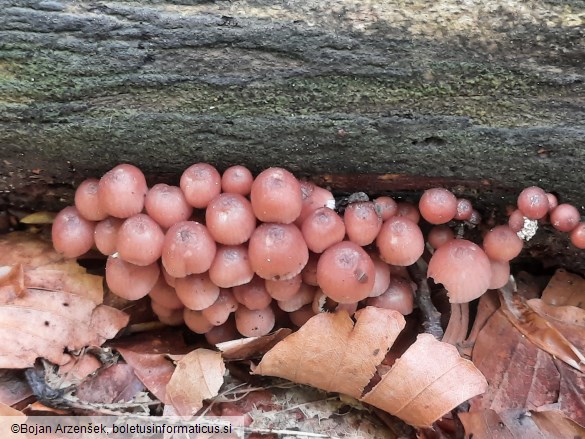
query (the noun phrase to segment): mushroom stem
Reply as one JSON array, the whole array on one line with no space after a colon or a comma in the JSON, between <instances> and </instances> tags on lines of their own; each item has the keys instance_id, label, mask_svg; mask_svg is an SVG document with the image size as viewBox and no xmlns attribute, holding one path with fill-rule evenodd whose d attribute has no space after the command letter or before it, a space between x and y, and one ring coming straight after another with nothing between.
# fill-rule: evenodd
<instances>
[{"instance_id":1,"label":"mushroom stem","mask_svg":"<svg viewBox=\"0 0 585 439\"><path fill-rule=\"evenodd\" d=\"M408 270L411 277L417 285L417 290L415 294L415 300L424 316L423 325L425 332L434 336L437 340L441 340L444 333L440 321L441 315L437 310L432 302L430 290L425 273L427 273L427 263L421 258L419 258L416 263L408 267Z\"/></svg>"}]
</instances>

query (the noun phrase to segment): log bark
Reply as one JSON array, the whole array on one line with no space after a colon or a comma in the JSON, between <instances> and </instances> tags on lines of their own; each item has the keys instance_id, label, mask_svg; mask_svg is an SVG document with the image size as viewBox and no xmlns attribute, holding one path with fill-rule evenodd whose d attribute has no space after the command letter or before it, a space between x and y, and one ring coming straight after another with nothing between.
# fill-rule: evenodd
<instances>
[{"instance_id":1,"label":"log bark","mask_svg":"<svg viewBox=\"0 0 585 439\"><path fill-rule=\"evenodd\" d=\"M126 1L0 0L0 187L3 205L33 208L57 208L71 201L73 186L86 176L98 176L119 162L131 162L143 168L153 181L176 178L189 163L207 160L222 169L238 162L256 171L269 166L283 166L302 176L319 176L340 190L358 190L355 178L322 177L326 174L384 174L368 179L372 192L418 188L437 182L454 187L487 207L512 203L518 190L534 183L559 194L563 201L585 206L584 178L585 158L584 39L585 1L488 0L481 2L401 0L268 1L144 0Z\"/></svg>"}]
</instances>

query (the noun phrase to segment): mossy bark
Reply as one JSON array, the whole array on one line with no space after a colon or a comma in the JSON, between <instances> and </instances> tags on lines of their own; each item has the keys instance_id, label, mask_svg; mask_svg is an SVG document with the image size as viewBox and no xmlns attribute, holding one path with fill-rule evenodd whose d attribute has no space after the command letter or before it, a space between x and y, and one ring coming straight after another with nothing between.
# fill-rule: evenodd
<instances>
[{"instance_id":1,"label":"mossy bark","mask_svg":"<svg viewBox=\"0 0 585 439\"><path fill-rule=\"evenodd\" d=\"M238 162L256 170L279 164L303 176L330 174L386 174L386 178L370 178L370 192L420 188L431 182L454 186L480 202L504 206L522 186L536 184L556 192L566 201L585 206L583 170L585 166L584 38L585 2L487 0L479 2L400 0L267 1L157 0L116 1L0 0L0 187L5 205L52 209L70 201L74 184L87 176L97 176L119 162L131 162L143 168L153 180L176 178L189 163L206 160L222 169ZM325 177L333 185L343 181L349 191L354 180Z\"/></svg>"}]
</instances>

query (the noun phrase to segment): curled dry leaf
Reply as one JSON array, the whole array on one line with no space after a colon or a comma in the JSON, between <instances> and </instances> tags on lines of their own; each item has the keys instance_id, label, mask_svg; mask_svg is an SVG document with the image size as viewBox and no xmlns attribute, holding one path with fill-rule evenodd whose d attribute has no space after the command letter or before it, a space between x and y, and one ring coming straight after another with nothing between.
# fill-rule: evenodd
<instances>
[{"instance_id":1,"label":"curled dry leaf","mask_svg":"<svg viewBox=\"0 0 585 439\"><path fill-rule=\"evenodd\" d=\"M312 318L295 333L287 337L266 354L260 363L254 370L255 374L278 376L298 383L311 385L324 390L348 394L358 399L376 372L376 368L382 361L405 324L403 316L396 311L366 307L361 312L354 327L353 321L345 311L332 314L322 313Z\"/></svg>"},{"instance_id":2,"label":"curled dry leaf","mask_svg":"<svg viewBox=\"0 0 585 439\"><path fill-rule=\"evenodd\" d=\"M396 311L367 307L356 314L357 318L355 325L347 313L320 314L312 318L295 333L286 338L266 354L253 373L277 376L330 391L344 393L368 403L399 417L414 426L429 426L444 414L466 400L484 391L487 386L485 379L470 361L462 359L453 346L436 340L426 333L419 336L416 343L408 349L382 377L372 390L363 395L365 387L376 377L376 370L405 324L403 316Z\"/></svg>"},{"instance_id":3,"label":"curled dry leaf","mask_svg":"<svg viewBox=\"0 0 585 439\"><path fill-rule=\"evenodd\" d=\"M39 356L57 364L63 364L69 360L64 349L75 350L92 345L99 346L107 339L115 336L119 330L127 324L128 319L125 313L101 304L103 296L102 278L89 274L74 261L65 261L53 250L51 245L33 236L19 233L0 238L0 265L14 267L0 285L0 336L3 340L0 350L0 368L20 368L31 367Z\"/></svg>"},{"instance_id":4,"label":"curled dry leaf","mask_svg":"<svg viewBox=\"0 0 585 439\"><path fill-rule=\"evenodd\" d=\"M293 332L287 328L282 328L272 333L258 337L252 337L241 339L233 340L216 344L216 346L222 353L223 360L238 360L249 359L264 354L286 337Z\"/></svg>"},{"instance_id":5,"label":"curled dry leaf","mask_svg":"<svg viewBox=\"0 0 585 439\"><path fill-rule=\"evenodd\" d=\"M525 336L541 349L560 359L581 372L585 371L585 357L580 350L571 343L559 330L543 317L536 312L518 295L514 295L512 301L508 300L502 299L502 311L514 326Z\"/></svg>"},{"instance_id":6,"label":"curled dry leaf","mask_svg":"<svg viewBox=\"0 0 585 439\"><path fill-rule=\"evenodd\" d=\"M211 398L217 395L220 388L224 381L225 366L220 353L205 349L198 349L185 355L178 362L175 370L166 388L167 395L176 412L181 416L192 416L203 407L203 400Z\"/></svg>"},{"instance_id":7,"label":"curled dry leaf","mask_svg":"<svg viewBox=\"0 0 585 439\"><path fill-rule=\"evenodd\" d=\"M449 344L438 341L429 334L420 334L415 342L395 363L388 373L382 376L381 381L361 400L386 411L402 419L413 426L422 427L428 426L458 405L487 389L487 382L471 361L461 358L456 348Z\"/></svg>"}]
</instances>

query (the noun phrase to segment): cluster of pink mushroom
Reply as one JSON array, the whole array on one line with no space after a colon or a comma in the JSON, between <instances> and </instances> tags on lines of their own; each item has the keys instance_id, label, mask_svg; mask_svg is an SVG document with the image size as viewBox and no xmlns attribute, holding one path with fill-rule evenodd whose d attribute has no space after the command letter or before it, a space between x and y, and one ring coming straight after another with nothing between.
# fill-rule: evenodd
<instances>
[{"instance_id":1,"label":"cluster of pink mushroom","mask_svg":"<svg viewBox=\"0 0 585 439\"><path fill-rule=\"evenodd\" d=\"M509 261L520 253L524 243L517 233L524 225L524 219L541 219L548 214L554 227L570 233L572 241L578 248L585 248L585 225L575 207L563 204L556 206L554 199L539 188L527 188L518 199L518 211L511 214L509 225L498 226L486 233L482 247L466 239L457 239L449 223L457 220L477 225L480 216L469 200L456 198L448 189L436 188L424 191L418 206L383 196L371 201L351 202L341 214L335 208L335 199L330 191L297 178L283 168L268 168L255 177L244 166L233 166L221 174L210 164L197 163L184 170L178 187L159 183L149 189L143 173L133 165L122 164L107 172L100 180L88 179L81 184L75 193L75 206L65 208L56 217L53 226L53 242L56 249L67 257L79 257L95 247L107 257L106 282L112 292L131 301L150 295L153 311L163 323L173 325L186 324L194 333L205 334L210 343L233 338L236 330L243 336L267 335L286 313L293 324L300 326L316 313L326 310L346 309L351 315L360 306L368 305L394 309L408 315L413 309L413 284L404 268L413 264L424 254L426 241L432 253L427 275L445 286L452 302L467 302L478 297L490 288L498 288L506 283L509 275ZM419 224L421 217L433 226L425 240Z\"/></svg>"}]
</instances>

